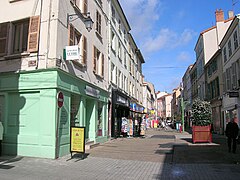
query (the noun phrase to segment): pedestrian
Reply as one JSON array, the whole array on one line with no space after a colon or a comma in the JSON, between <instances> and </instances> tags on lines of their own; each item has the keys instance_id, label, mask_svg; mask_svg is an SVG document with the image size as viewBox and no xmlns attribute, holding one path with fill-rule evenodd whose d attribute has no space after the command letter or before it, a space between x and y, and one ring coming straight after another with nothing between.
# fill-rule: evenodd
<instances>
[{"instance_id":1,"label":"pedestrian","mask_svg":"<svg viewBox=\"0 0 240 180\"><path fill-rule=\"evenodd\" d=\"M236 153L236 144L238 143L236 143L238 135L239 128L237 124L234 120L233 117L229 123L228 123L226 127L226 131L225 132L228 139L227 142L228 140L228 149L230 153L231 151L232 148L232 152L235 153Z\"/></svg>"}]
</instances>

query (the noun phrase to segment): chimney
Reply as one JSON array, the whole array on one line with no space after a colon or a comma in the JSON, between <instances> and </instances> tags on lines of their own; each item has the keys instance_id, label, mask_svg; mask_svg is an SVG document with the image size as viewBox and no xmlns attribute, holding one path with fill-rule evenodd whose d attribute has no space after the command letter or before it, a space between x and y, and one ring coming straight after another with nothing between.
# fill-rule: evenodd
<instances>
[{"instance_id":1,"label":"chimney","mask_svg":"<svg viewBox=\"0 0 240 180\"><path fill-rule=\"evenodd\" d=\"M234 12L232 11L228 11L228 18L230 18L234 17Z\"/></svg>"},{"instance_id":2,"label":"chimney","mask_svg":"<svg viewBox=\"0 0 240 180\"><path fill-rule=\"evenodd\" d=\"M224 21L224 13L222 9L217 10L219 9L217 9L215 13L216 18L216 22L220 22Z\"/></svg>"}]
</instances>

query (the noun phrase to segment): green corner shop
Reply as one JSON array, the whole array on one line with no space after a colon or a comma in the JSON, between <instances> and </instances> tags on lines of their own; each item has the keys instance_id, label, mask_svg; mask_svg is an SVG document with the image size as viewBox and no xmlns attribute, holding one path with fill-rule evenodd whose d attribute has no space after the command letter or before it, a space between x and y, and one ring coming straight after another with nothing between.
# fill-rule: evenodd
<instances>
[{"instance_id":1,"label":"green corner shop","mask_svg":"<svg viewBox=\"0 0 240 180\"><path fill-rule=\"evenodd\" d=\"M2 155L13 155L50 158L60 157L70 153L70 126L85 126L85 141L104 142L108 140L108 92L98 87L59 69L48 69L43 70L27 71L15 73L1 73L0 78L0 121L2 122L4 131L3 133L2 150ZM57 96L60 91L64 94L64 99L63 106L58 109Z\"/></svg>"}]
</instances>

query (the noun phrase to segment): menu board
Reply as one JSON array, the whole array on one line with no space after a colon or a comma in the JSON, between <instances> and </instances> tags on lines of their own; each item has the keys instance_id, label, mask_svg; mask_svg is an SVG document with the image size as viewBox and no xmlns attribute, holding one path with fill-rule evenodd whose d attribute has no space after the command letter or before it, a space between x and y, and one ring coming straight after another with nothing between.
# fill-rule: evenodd
<instances>
[{"instance_id":1,"label":"menu board","mask_svg":"<svg viewBox=\"0 0 240 180\"><path fill-rule=\"evenodd\" d=\"M73 152L85 153L85 127L71 127L71 136L70 151Z\"/></svg>"}]
</instances>

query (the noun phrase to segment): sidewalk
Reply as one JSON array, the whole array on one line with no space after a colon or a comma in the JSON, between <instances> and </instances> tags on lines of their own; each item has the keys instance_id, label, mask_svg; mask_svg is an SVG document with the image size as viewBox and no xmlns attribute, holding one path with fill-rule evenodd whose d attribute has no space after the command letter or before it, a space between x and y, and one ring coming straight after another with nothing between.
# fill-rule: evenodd
<instances>
[{"instance_id":1,"label":"sidewalk","mask_svg":"<svg viewBox=\"0 0 240 180\"><path fill-rule=\"evenodd\" d=\"M174 146L174 163L200 163L217 164L215 163L222 164L239 164L240 162L240 146L238 143L237 148L237 152L236 154L230 153L228 152L227 141L226 137L223 135L214 134L212 135L213 139L213 143L197 143L193 144L191 134L190 134L186 136L176 135L177 142L180 144Z\"/></svg>"},{"instance_id":2,"label":"sidewalk","mask_svg":"<svg viewBox=\"0 0 240 180\"><path fill-rule=\"evenodd\" d=\"M150 129L147 130L144 138L137 137L129 139L127 138L120 138L112 140L88 151L89 156L96 157L108 157L116 159L137 160L157 162L167 163L184 164L193 164L197 163L206 164L236 164L240 163L240 145L238 145L236 154L230 153L228 152L227 143L226 137L222 135L213 134L213 143L192 143L192 136L189 132L184 132L180 133L173 129L169 128L168 130Z\"/></svg>"},{"instance_id":3,"label":"sidewalk","mask_svg":"<svg viewBox=\"0 0 240 180\"><path fill-rule=\"evenodd\" d=\"M226 143L225 137L220 135L213 135L213 143L199 143L193 144L191 141L191 134L186 132L182 133L177 132L171 129L167 130L155 130L151 129L146 131L146 136L143 138L138 137L130 138L120 138L111 140L87 151L85 159L77 158L70 159L70 155L62 157L56 160L24 157L0 157L0 179L8 180L15 179L21 180L30 179L64 179L68 179L75 180L79 179L88 180L121 180L126 179L133 180L180 179L209 180L214 179L223 180L228 179L232 180L239 179L240 175L240 165L238 164L240 157L240 145L237 149L237 154L228 153Z\"/></svg>"}]
</instances>

